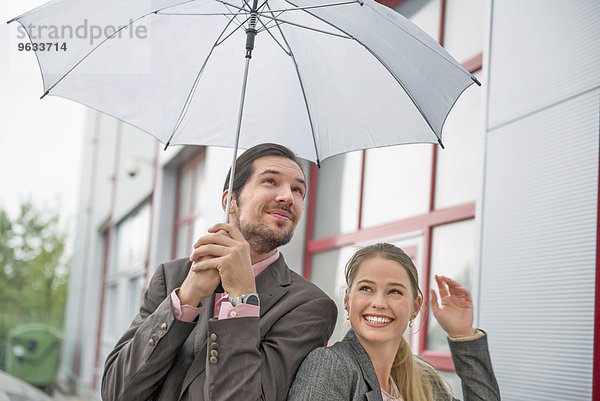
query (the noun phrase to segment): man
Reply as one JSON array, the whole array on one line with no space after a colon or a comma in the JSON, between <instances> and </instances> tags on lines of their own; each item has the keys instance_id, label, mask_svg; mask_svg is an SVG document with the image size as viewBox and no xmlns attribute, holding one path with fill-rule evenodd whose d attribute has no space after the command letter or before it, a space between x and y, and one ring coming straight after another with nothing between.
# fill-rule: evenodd
<instances>
[{"instance_id":1,"label":"man","mask_svg":"<svg viewBox=\"0 0 600 401\"><path fill-rule=\"evenodd\" d=\"M209 234L199 239L190 258L160 264L150 283L138 315L107 358L102 384L103 401L161 400L285 400L289 387L302 360L312 349L325 344L334 328L337 312L335 304L317 287L289 269L277 248L290 240L303 210L302 202L306 191L305 177L294 154L282 145L266 144L253 147L238 157L233 189L229 224L219 223L209 229ZM227 295L216 301L213 293L220 281ZM228 173L221 202L225 206L229 177Z\"/></svg>"}]
</instances>

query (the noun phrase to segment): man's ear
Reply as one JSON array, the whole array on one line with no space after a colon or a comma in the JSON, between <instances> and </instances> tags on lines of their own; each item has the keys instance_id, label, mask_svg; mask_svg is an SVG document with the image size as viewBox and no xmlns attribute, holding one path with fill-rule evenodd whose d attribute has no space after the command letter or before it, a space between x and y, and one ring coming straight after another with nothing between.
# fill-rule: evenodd
<instances>
[{"instance_id":1,"label":"man's ear","mask_svg":"<svg viewBox=\"0 0 600 401\"><path fill-rule=\"evenodd\" d=\"M231 199L230 212L231 213L237 213L237 203L235 199L235 194L233 194ZM226 210L228 190L225 190L222 195L222 208L224 212Z\"/></svg>"}]
</instances>

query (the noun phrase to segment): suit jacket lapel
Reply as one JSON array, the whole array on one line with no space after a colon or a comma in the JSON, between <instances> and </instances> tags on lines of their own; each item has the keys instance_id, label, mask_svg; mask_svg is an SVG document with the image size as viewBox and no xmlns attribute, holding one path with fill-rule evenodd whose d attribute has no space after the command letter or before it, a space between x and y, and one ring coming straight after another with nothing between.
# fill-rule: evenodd
<instances>
[{"instance_id":1,"label":"suit jacket lapel","mask_svg":"<svg viewBox=\"0 0 600 401\"><path fill-rule=\"evenodd\" d=\"M256 277L256 282L257 292L260 298L260 316L262 317L287 291L286 287L291 284L291 275L282 255L280 257Z\"/></svg>"}]
</instances>

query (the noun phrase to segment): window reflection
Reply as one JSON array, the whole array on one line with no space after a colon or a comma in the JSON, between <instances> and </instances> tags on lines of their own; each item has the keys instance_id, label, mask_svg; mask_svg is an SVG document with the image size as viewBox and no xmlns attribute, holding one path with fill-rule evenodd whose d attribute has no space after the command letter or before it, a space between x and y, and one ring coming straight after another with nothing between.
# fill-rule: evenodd
<instances>
[{"instance_id":1,"label":"window reflection","mask_svg":"<svg viewBox=\"0 0 600 401\"><path fill-rule=\"evenodd\" d=\"M484 18L486 2L479 0L446 0L446 13L444 35L444 46L455 59L462 63L477 55L482 52L483 48L485 19Z\"/></svg>"},{"instance_id":2,"label":"window reflection","mask_svg":"<svg viewBox=\"0 0 600 401\"><path fill-rule=\"evenodd\" d=\"M363 195L362 226L365 228L421 214L428 213L431 185L432 144L412 144L366 150L365 177Z\"/></svg>"},{"instance_id":3,"label":"window reflection","mask_svg":"<svg viewBox=\"0 0 600 401\"><path fill-rule=\"evenodd\" d=\"M445 150L438 147L437 154L435 200L435 208L438 209L452 206L471 201L477 198L477 185L481 169L483 132L482 131L480 107L482 90L475 85L471 85L461 96L453 108L445 123L443 140L446 146ZM479 79L480 74L475 74Z\"/></svg>"},{"instance_id":4,"label":"window reflection","mask_svg":"<svg viewBox=\"0 0 600 401\"><path fill-rule=\"evenodd\" d=\"M430 288L437 290L437 285L434 275L444 275L457 281L466 288L472 290L471 273L473 268L475 251L474 247L475 229L474 219L438 226L433 229L432 238ZM429 310L427 340L427 350L450 352L447 342L445 333L433 315L430 307Z\"/></svg>"},{"instance_id":5,"label":"window reflection","mask_svg":"<svg viewBox=\"0 0 600 401\"><path fill-rule=\"evenodd\" d=\"M180 168L178 179L178 205L177 214L175 222L175 243L173 257L175 258L188 256L193 247L193 243L201 236L207 233L207 228L203 213L204 211L204 196L203 196L205 177L205 172L204 153L199 153L195 157Z\"/></svg>"},{"instance_id":6,"label":"window reflection","mask_svg":"<svg viewBox=\"0 0 600 401\"><path fill-rule=\"evenodd\" d=\"M150 206L148 200L115 225L114 236L111 241L112 262L106 282L107 287L106 291L105 308L104 341L108 344L113 344L121 333L125 331L134 316L138 313L143 291L143 284L148 243L150 218ZM103 241L107 240L104 234Z\"/></svg>"},{"instance_id":7,"label":"window reflection","mask_svg":"<svg viewBox=\"0 0 600 401\"><path fill-rule=\"evenodd\" d=\"M116 225L116 233L116 262L115 271L119 271L137 269L143 269L147 251L149 231L150 207L147 201L140 207Z\"/></svg>"},{"instance_id":8,"label":"window reflection","mask_svg":"<svg viewBox=\"0 0 600 401\"><path fill-rule=\"evenodd\" d=\"M438 40L440 29L441 0L405 0L394 9L408 19L436 40Z\"/></svg>"},{"instance_id":9,"label":"window reflection","mask_svg":"<svg viewBox=\"0 0 600 401\"><path fill-rule=\"evenodd\" d=\"M341 340L350 327L350 323L346 318L346 313L344 307L344 298L346 287L344 272L345 264L358 248L351 246L347 246L339 249L323 252L313 255L311 267L311 281L321 288L325 292L335 301L338 309L338 315L335 329L330 339L331 343Z\"/></svg>"},{"instance_id":10,"label":"window reflection","mask_svg":"<svg viewBox=\"0 0 600 401\"><path fill-rule=\"evenodd\" d=\"M331 157L323 162L317 176L317 192L314 222L314 238L321 238L354 231L358 228L358 212L359 208L362 152L353 152L347 154Z\"/></svg>"}]
</instances>

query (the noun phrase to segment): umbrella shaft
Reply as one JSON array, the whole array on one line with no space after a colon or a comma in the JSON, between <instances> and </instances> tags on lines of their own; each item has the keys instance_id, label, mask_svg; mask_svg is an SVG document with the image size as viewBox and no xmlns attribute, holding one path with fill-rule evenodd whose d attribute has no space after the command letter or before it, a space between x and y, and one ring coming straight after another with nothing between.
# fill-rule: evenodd
<instances>
[{"instance_id":1,"label":"umbrella shaft","mask_svg":"<svg viewBox=\"0 0 600 401\"><path fill-rule=\"evenodd\" d=\"M242 86L240 103L238 117L235 141L231 167L228 191L227 197L225 217L226 223L229 223L231 199L232 199L233 185L235 177L235 173L237 154L239 144L239 140L241 129L241 125L242 121L246 90L248 74L249 68L250 58L246 58L244 74Z\"/></svg>"}]
</instances>

